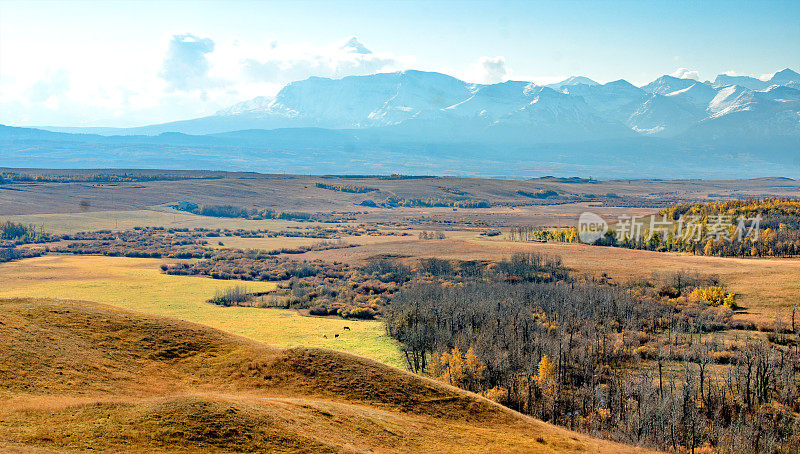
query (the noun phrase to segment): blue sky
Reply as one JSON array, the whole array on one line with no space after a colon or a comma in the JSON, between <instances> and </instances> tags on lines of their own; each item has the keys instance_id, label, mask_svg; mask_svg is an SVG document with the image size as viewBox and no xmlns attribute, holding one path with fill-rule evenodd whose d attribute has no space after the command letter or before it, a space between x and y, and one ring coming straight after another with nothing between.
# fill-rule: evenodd
<instances>
[{"instance_id":1,"label":"blue sky","mask_svg":"<svg viewBox=\"0 0 800 454\"><path fill-rule=\"evenodd\" d=\"M257 95L273 95L284 83L313 75L333 77L410 68L444 72L474 82L494 82L511 78L547 84L573 75L585 75L603 83L623 77L638 86L683 67L704 81L724 72L758 76L789 67L800 71L800 1L656 1L494 1L418 1L172 2L130 2L16 1L0 0L0 123L19 125L128 126L197 117Z\"/></svg>"}]
</instances>

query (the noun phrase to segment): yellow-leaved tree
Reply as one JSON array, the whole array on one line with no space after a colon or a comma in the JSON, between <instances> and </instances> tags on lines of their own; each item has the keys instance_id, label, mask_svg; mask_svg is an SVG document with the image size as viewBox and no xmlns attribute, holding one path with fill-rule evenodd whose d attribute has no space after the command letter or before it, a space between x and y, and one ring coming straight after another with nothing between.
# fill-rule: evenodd
<instances>
[{"instance_id":1,"label":"yellow-leaved tree","mask_svg":"<svg viewBox=\"0 0 800 454\"><path fill-rule=\"evenodd\" d=\"M548 356L544 354L538 365L537 376L536 374L535 380L538 387L544 392L553 388L555 383L556 373L555 366Z\"/></svg>"},{"instance_id":2,"label":"yellow-leaved tree","mask_svg":"<svg viewBox=\"0 0 800 454\"><path fill-rule=\"evenodd\" d=\"M543 416L550 414L554 418L556 390L556 367L546 354L544 355L538 365L537 375L535 377L535 381L542 394L541 407Z\"/></svg>"},{"instance_id":3,"label":"yellow-leaved tree","mask_svg":"<svg viewBox=\"0 0 800 454\"><path fill-rule=\"evenodd\" d=\"M482 375L485 369L485 365L478 359L471 347L463 355L457 347L453 347L449 352L445 351L437 358L433 361L433 374L438 380L446 382L452 385L476 392L481 390Z\"/></svg>"}]
</instances>

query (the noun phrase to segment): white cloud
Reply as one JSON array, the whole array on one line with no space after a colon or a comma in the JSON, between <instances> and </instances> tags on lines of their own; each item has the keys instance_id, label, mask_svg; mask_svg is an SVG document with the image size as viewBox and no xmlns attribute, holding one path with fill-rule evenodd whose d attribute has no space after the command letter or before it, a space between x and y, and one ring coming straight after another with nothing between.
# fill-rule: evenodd
<instances>
[{"instance_id":1,"label":"white cloud","mask_svg":"<svg viewBox=\"0 0 800 454\"><path fill-rule=\"evenodd\" d=\"M25 93L26 97L33 103L49 103L53 105L54 101L57 105L57 98L63 95L69 90L70 84L70 79L69 74L65 69L61 69L46 75L45 78L37 81L28 88Z\"/></svg>"},{"instance_id":2,"label":"white cloud","mask_svg":"<svg viewBox=\"0 0 800 454\"><path fill-rule=\"evenodd\" d=\"M200 38L191 34L173 35L167 55L163 62L159 76L166 81L168 90L183 91L200 88L206 88L217 83L208 78L210 64L206 55L214 51L214 41L209 38Z\"/></svg>"},{"instance_id":3,"label":"white cloud","mask_svg":"<svg viewBox=\"0 0 800 454\"><path fill-rule=\"evenodd\" d=\"M394 55L374 52L369 49L355 37L351 37L343 43L336 43L319 47L302 44L284 44L273 42L256 56L250 55L241 61L242 72L250 81L278 83L282 84L314 76L339 78L350 75L361 75L405 69L406 65Z\"/></svg>"},{"instance_id":4,"label":"white cloud","mask_svg":"<svg viewBox=\"0 0 800 454\"><path fill-rule=\"evenodd\" d=\"M185 33L152 38L148 44L148 52L122 52L112 44L99 39L78 52L62 48L57 52L42 48L32 53L19 52L3 54L3 69L15 67L15 72L5 71L0 75L0 108L3 123L13 125L114 126L135 126L204 116L253 97L274 95L284 84L313 76L340 77L406 69L412 66L414 59L370 50L356 36L321 45L298 43L284 43L273 40L256 43L233 37L221 40L197 34ZM63 57L70 51L71 58Z\"/></svg>"},{"instance_id":5,"label":"white cloud","mask_svg":"<svg viewBox=\"0 0 800 454\"><path fill-rule=\"evenodd\" d=\"M670 76L682 79L689 79L700 80L700 76L698 71L694 70L690 70L687 68L680 68L670 74Z\"/></svg>"},{"instance_id":6,"label":"white cloud","mask_svg":"<svg viewBox=\"0 0 800 454\"><path fill-rule=\"evenodd\" d=\"M469 67L464 75L464 79L470 82L485 83L489 84L501 82L508 80L509 70L506 65L506 59L502 56L493 57L483 56L475 63Z\"/></svg>"}]
</instances>

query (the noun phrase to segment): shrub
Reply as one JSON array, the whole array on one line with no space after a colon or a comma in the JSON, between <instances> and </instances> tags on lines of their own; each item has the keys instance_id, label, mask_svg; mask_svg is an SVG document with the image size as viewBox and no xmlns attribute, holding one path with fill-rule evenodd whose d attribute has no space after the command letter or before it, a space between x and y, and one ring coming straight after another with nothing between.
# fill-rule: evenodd
<instances>
[{"instance_id":1,"label":"shrub","mask_svg":"<svg viewBox=\"0 0 800 454\"><path fill-rule=\"evenodd\" d=\"M671 299L677 298L681 296L681 291L672 286L665 285L660 287L658 291L658 295L662 297L667 297Z\"/></svg>"},{"instance_id":2,"label":"shrub","mask_svg":"<svg viewBox=\"0 0 800 454\"><path fill-rule=\"evenodd\" d=\"M217 291L216 295L208 302L227 307L240 304L249 300L251 295L244 286L237 285L224 290L225 291Z\"/></svg>"},{"instance_id":3,"label":"shrub","mask_svg":"<svg viewBox=\"0 0 800 454\"><path fill-rule=\"evenodd\" d=\"M712 358L716 363L721 364L729 364L733 357L733 353L729 351L714 351L710 353Z\"/></svg>"},{"instance_id":4,"label":"shrub","mask_svg":"<svg viewBox=\"0 0 800 454\"><path fill-rule=\"evenodd\" d=\"M723 301L723 305L731 309L736 309L738 306L736 302L737 296L735 293L728 293L725 297Z\"/></svg>"},{"instance_id":5,"label":"shrub","mask_svg":"<svg viewBox=\"0 0 800 454\"><path fill-rule=\"evenodd\" d=\"M0 247L0 263L15 260L21 257L20 253L13 247Z\"/></svg>"},{"instance_id":6,"label":"shrub","mask_svg":"<svg viewBox=\"0 0 800 454\"><path fill-rule=\"evenodd\" d=\"M490 400L503 404L507 402L508 398L508 390L502 386L498 385L483 392L483 396Z\"/></svg>"},{"instance_id":7,"label":"shrub","mask_svg":"<svg viewBox=\"0 0 800 454\"><path fill-rule=\"evenodd\" d=\"M375 316L375 312L369 308L359 307L349 309L339 313L345 318L368 319L373 319Z\"/></svg>"},{"instance_id":8,"label":"shrub","mask_svg":"<svg viewBox=\"0 0 800 454\"><path fill-rule=\"evenodd\" d=\"M651 346L640 346L634 350L634 355L638 356L642 359L649 360L654 359L658 357L658 352L656 348Z\"/></svg>"},{"instance_id":9,"label":"shrub","mask_svg":"<svg viewBox=\"0 0 800 454\"><path fill-rule=\"evenodd\" d=\"M697 288L691 292L692 298L696 300L702 300L714 306L719 306L728 303L735 305L735 295L726 293L722 287L716 286L712 286L704 289L702 288Z\"/></svg>"}]
</instances>

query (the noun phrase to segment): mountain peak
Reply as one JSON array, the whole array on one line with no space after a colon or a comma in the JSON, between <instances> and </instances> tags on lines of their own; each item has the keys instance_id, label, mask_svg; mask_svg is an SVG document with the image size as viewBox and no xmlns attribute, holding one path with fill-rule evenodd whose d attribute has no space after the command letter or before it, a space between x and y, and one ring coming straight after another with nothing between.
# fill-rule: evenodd
<instances>
[{"instance_id":1,"label":"mountain peak","mask_svg":"<svg viewBox=\"0 0 800 454\"><path fill-rule=\"evenodd\" d=\"M372 51L365 47L363 43L355 36L351 36L340 48L353 53L365 55L372 54Z\"/></svg>"},{"instance_id":2,"label":"mountain peak","mask_svg":"<svg viewBox=\"0 0 800 454\"><path fill-rule=\"evenodd\" d=\"M777 84L782 85L794 82L800 82L800 74L788 68L785 69L774 74L768 83L772 85Z\"/></svg>"},{"instance_id":3,"label":"mountain peak","mask_svg":"<svg viewBox=\"0 0 800 454\"><path fill-rule=\"evenodd\" d=\"M694 83L700 83L694 79L683 79L668 75L663 75L654 81L642 87L643 90L653 93L660 94L666 94L691 87Z\"/></svg>"},{"instance_id":4,"label":"mountain peak","mask_svg":"<svg viewBox=\"0 0 800 454\"><path fill-rule=\"evenodd\" d=\"M551 88L555 90L559 90L566 86L570 86L582 84L587 85L599 85L599 83L587 77L581 76L572 76L562 81L557 83L546 85L546 87Z\"/></svg>"},{"instance_id":5,"label":"mountain peak","mask_svg":"<svg viewBox=\"0 0 800 454\"><path fill-rule=\"evenodd\" d=\"M619 80L612 81L605 84L605 86L610 87L631 88L637 88L637 87L626 80L624 79L617 79Z\"/></svg>"},{"instance_id":6,"label":"mountain peak","mask_svg":"<svg viewBox=\"0 0 800 454\"><path fill-rule=\"evenodd\" d=\"M778 72L773 76L784 75L789 75L796 76L800 75L796 72L792 70L789 68L785 68L785 69Z\"/></svg>"}]
</instances>

